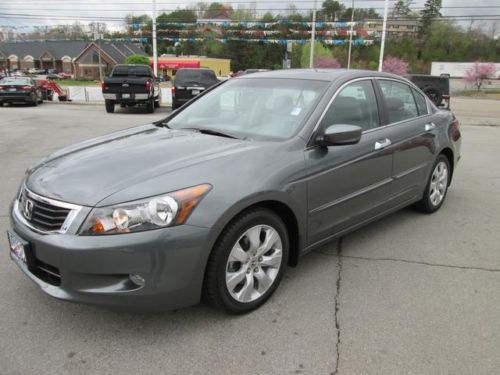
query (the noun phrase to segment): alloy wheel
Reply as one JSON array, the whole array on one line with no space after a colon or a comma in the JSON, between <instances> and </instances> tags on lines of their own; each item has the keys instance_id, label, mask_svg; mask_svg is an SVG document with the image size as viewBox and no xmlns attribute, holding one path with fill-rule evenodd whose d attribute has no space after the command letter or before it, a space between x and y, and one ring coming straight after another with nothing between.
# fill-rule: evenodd
<instances>
[{"instance_id":1,"label":"alloy wheel","mask_svg":"<svg viewBox=\"0 0 500 375\"><path fill-rule=\"evenodd\" d=\"M256 225L245 231L232 247L227 263L225 276L227 289L232 297L237 301L241 303L248 303L256 300L266 293L274 283L282 265L283 247L281 237L275 229L267 225Z\"/></svg>"},{"instance_id":2,"label":"alloy wheel","mask_svg":"<svg viewBox=\"0 0 500 375\"><path fill-rule=\"evenodd\" d=\"M440 161L435 167L431 178L429 192L429 197L432 205L437 206L441 203L445 196L448 183L448 168L445 162Z\"/></svg>"}]
</instances>

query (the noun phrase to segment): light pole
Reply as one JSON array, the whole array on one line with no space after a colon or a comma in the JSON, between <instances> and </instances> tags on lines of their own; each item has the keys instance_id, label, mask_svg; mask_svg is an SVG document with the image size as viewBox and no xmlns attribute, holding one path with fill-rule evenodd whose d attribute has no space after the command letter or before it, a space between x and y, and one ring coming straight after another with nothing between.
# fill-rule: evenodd
<instances>
[{"instance_id":1,"label":"light pole","mask_svg":"<svg viewBox=\"0 0 500 375\"><path fill-rule=\"evenodd\" d=\"M349 45L348 58L347 69L350 69L351 61L352 42L354 19L354 0L352 0L352 4L351 21L350 30Z\"/></svg>"},{"instance_id":2,"label":"light pole","mask_svg":"<svg viewBox=\"0 0 500 375\"><path fill-rule=\"evenodd\" d=\"M158 74L158 66L157 45L156 24L156 0L152 0L152 34L153 56L153 65L154 75L157 76Z\"/></svg>"},{"instance_id":3,"label":"light pole","mask_svg":"<svg viewBox=\"0 0 500 375\"><path fill-rule=\"evenodd\" d=\"M382 70L384 54L385 45L386 33L387 22L388 12L388 4L389 0L385 0L384 13L383 26L382 33L381 46L379 60L379 64L378 71L381 72Z\"/></svg>"},{"instance_id":4,"label":"light pole","mask_svg":"<svg viewBox=\"0 0 500 375\"><path fill-rule=\"evenodd\" d=\"M310 57L309 68L313 68L314 62L314 50L315 42L316 22L316 13L317 1L315 0L314 3L313 16L312 23L311 40Z\"/></svg>"}]
</instances>

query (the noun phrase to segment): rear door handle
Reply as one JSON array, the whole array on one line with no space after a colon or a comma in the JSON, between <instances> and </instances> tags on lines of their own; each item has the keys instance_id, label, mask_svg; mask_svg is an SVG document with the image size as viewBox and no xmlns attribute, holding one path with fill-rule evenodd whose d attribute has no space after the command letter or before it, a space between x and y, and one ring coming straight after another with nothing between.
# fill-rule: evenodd
<instances>
[{"instance_id":1,"label":"rear door handle","mask_svg":"<svg viewBox=\"0 0 500 375\"><path fill-rule=\"evenodd\" d=\"M435 124L431 122L432 123L429 123L425 124L425 131L430 131L436 128L436 125Z\"/></svg>"},{"instance_id":2,"label":"rear door handle","mask_svg":"<svg viewBox=\"0 0 500 375\"><path fill-rule=\"evenodd\" d=\"M386 138L387 139L380 140L376 142L375 143L375 150L379 150L387 147L391 145L391 143L390 139Z\"/></svg>"}]
</instances>

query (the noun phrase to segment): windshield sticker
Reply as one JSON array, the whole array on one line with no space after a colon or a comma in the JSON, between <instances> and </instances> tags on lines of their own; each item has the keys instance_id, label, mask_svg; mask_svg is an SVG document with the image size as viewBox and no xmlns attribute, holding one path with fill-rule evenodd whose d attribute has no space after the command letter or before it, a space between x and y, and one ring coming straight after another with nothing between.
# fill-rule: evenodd
<instances>
[{"instance_id":1,"label":"windshield sticker","mask_svg":"<svg viewBox=\"0 0 500 375\"><path fill-rule=\"evenodd\" d=\"M294 116L298 116L300 113L302 109L303 108L298 107L294 107L296 108L293 108L290 114Z\"/></svg>"}]
</instances>

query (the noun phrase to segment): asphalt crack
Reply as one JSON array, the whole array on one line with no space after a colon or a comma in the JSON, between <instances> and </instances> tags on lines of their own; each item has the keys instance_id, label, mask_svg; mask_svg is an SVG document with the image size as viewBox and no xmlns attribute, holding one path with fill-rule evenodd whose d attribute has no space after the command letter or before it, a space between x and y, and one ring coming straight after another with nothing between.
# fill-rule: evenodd
<instances>
[{"instance_id":1,"label":"asphalt crack","mask_svg":"<svg viewBox=\"0 0 500 375\"><path fill-rule=\"evenodd\" d=\"M343 238L339 238L337 245L336 253L337 257L337 265L338 271L336 283L336 291L334 299L334 317L337 336L336 339L336 354L335 367L332 375L338 375L340 354L341 335L339 319L339 313L340 303L339 301L340 295L342 263L342 254L341 256Z\"/></svg>"},{"instance_id":2,"label":"asphalt crack","mask_svg":"<svg viewBox=\"0 0 500 375\"><path fill-rule=\"evenodd\" d=\"M480 267L468 266L450 265L446 264L434 263L422 261L417 261L404 259L394 258L377 258L357 256L347 255L338 255L339 257L352 259L356 259L370 261L385 261L400 262L404 263L421 265L425 266L440 267L457 269L470 270L474 270L488 272L500 272L500 269Z\"/></svg>"}]
</instances>

